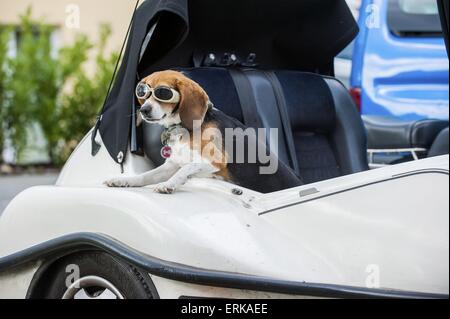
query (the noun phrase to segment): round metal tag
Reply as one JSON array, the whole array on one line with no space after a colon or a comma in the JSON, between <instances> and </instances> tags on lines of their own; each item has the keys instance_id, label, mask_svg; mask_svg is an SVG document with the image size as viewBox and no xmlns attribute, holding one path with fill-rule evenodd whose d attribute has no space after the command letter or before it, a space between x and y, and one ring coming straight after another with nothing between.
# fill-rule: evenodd
<instances>
[{"instance_id":1,"label":"round metal tag","mask_svg":"<svg viewBox=\"0 0 450 319\"><path fill-rule=\"evenodd\" d=\"M172 151L171 147L166 145L161 148L161 156L166 159L171 157Z\"/></svg>"}]
</instances>

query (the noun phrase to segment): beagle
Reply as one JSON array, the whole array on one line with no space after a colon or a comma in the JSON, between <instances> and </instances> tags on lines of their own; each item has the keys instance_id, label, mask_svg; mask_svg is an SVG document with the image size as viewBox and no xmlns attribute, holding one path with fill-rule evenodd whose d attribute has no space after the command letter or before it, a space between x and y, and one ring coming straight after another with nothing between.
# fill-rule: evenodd
<instances>
[{"instance_id":1,"label":"beagle","mask_svg":"<svg viewBox=\"0 0 450 319\"><path fill-rule=\"evenodd\" d=\"M154 192L169 194L174 192L191 177L208 177L217 178L254 190L265 193L271 192L302 185L301 181L290 168L278 160L276 156L266 150L265 142L260 141L264 138L259 138L241 123L213 107L207 94L201 86L178 71L160 71L152 74L141 81L136 88L136 95L141 105L140 116L145 122L161 124L165 129L162 138L166 151L171 154L161 166L137 176L112 178L104 183L109 187L139 187L149 185L155 185Z\"/></svg>"}]
</instances>

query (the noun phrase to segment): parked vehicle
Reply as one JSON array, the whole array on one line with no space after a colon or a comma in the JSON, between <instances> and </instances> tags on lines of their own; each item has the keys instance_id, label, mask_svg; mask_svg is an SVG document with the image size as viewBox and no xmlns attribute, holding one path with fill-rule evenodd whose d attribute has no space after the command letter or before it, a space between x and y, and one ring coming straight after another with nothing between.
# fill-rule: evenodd
<instances>
[{"instance_id":1,"label":"parked vehicle","mask_svg":"<svg viewBox=\"0 0 450 319\"><path fill-rule=\"evenodd\" d=\"M155 298L210 297L235 298L330 297L449 298L449 156L445 155L369 171L366 154L366 136L361 118L346 88L332 76L334 57L355 38L358 28L344 0L285 1L255 0L235 1L169 0L165 1L145 1L136 12L120 69L97 124L81 142L66 164L55 186L34 187L19 194L9 205L0 218L0 297L33 298ZM103 181L119 174L126 176L147 171L161 164L161 131L150 125L138 126L136 119L137 103L134 92L139 79L159 69L179 69L203 86L216 107L248 125L259 117L262 128L279 128L278 157L304 178L305 185L264 195L217 179L193 178L174 195L152 193L151 187L119 189L104 187Z\"/></svg>"},{"instance_id":2,"label":"parked vehicle","mask_svg":"<svg viewBox=\"0 0 450 319\"><path fill-rule=\"evenodd\" d=\"M347 88L350 88L350 79L352 71L353 48L353 42L337 55L334 61L334 69L335 77L341 81Z\"/></svg>"},{"instance_id":3,"label":"parked vehicle","mask_svg":"<svg viewBox=\"0 0 450 319\"><path fill-rule=\"evenodd\" d=\"M449 63L440 24L436 0L364 0L361 7L359 22L360 32L355 42L351 80L351 93L363 115L371 115L391 117L403 120L440 119L449 120Z\"/></svg>"}]
</instances>

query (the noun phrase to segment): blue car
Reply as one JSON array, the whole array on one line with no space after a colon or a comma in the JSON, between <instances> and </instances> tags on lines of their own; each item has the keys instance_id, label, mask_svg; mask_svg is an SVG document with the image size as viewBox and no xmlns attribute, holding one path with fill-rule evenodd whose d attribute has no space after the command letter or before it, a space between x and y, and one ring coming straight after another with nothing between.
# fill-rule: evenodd
<instances>
[{"instance_id":1,"label":"blue car","mask_svg":"<svg viewBox=\"0 0 450 319\"><path fill-rule=\"evenodd\" d=\"M363 0L359 19L360 33L354 44L353 64L350 82L350 91L362 114L372 116L392 117L401 120L412 121L430 118L448 120L449 116L449 62L443 37L436 0Z\"/></svg>"}]
</instances>

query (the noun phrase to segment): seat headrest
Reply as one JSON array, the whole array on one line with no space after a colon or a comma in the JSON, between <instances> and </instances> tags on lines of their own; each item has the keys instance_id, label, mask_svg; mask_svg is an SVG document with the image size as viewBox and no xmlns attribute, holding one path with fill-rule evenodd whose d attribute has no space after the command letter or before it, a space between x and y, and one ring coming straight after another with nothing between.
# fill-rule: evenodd
<instances>
[{"instance_id":1,"label":"seat headrest","mask_svg":"<svg viewBox=\"0 0 450 319\"><path fill-rule=\"evenodd\" d=\"M319 131L328 132L334 130L336 123L336 114L334 102L330 89L324 79L320 76L315 74L296 71L277 71L276 74L283 88L283 92L286 100L287 107L291 121L291 126L293 130L300 131Z\"/></svg>"},{"instance_id":2,"label":"seat headrest","mask_svg":"<svg viewBox=\"0 0 450 319\"><path fill-rule=\"evenodd\" d=\"M320 131L327 132L333 130L335 126L336 117L334 101L329 88L324 79L319 75L297 71L275 71L276 74L282 86L291 122L292 129L303 131ZM199 68L189 68L177 69L188 77L200 84L208 94L215 107L216 107L228 115L244 123L239 97L233 80L228 69L215 67L201 67Z\"/></svg>"},{"instance_id":3,"label":"seat headrest","mask_svg":"<svg viewBox=\"0 0 450 319\"><path fill-rule=\"evenodd\" d=\"M227 69L223 68L208 68L177 69L199 84L207 93L214 106L222 111L226 114L242 122L243 122L243 117L239 98L233 81Z\"/></svg>"}]
</instances>

